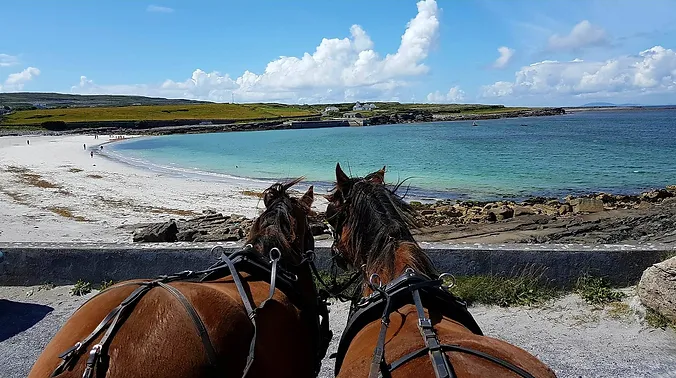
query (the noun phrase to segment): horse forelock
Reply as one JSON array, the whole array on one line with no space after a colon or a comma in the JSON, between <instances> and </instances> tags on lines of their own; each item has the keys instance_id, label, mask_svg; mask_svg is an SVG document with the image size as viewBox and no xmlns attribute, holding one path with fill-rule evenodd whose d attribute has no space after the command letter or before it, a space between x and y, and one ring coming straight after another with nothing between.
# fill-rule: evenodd
<instances>
[{"instance_id":1,"label":"horse forelock","mask_svg":"<svg viewBox=\"0 0 676 378\"><path fill-rule=\"evenodd\" d=\"M299 239L297 233L298 221L297 217L304 216L309 211L307 205L295 198L290 197L286 189L298 181L295 181L288 184L275 184L266 190L263 196L266 207L266 210L255 220L248 238L247 243L252 244L263 253L274 247L278 248L283 252L304 252L294 250L294 245L300 242L307 243L307 241ZM305 233L310 232L306 221L305 226Z\"/></svg>"},{"instance_id":2,"label":"horse forelock","mask_svg":"<svg viewBox=\"0 0 676 378\"><path fill-rule=\"evenodd\" d=\"M410 227L416 227L414 209L396 194L396 187L391 189L382 184L363 179L357 179L351 182L348 194L336 210L343 213L344 221L341 239L345 247L350 249L354 266L365 264L368 272L379 272L393 275L397 273L399 263L404 261L406 266L428 275L434 275L435 271L430 261L415 241L410 231ZM336 188L329 199L339 202L340 190Z\"/></svg>"}]
</instances>

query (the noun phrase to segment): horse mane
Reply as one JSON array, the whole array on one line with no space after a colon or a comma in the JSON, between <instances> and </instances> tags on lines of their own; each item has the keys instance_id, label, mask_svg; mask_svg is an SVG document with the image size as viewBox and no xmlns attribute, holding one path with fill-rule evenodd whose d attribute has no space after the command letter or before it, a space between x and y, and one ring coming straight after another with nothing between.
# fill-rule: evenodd
<instances>
[{"instance_id":1,"label":"horse mane","mask_svg":"<svg viewBox=\"0 0 676 378\"><path fill-rule=\"evenodd\" d=\"M395 262L397 257L406 262L406 266L431 277L436 277L437 273L430 260L415 241L409 228L417 228L415 217L415 210L396 193L399 186L395 186L391 189L384 184L372 181L370 175L363 179L352 178L347 186L350 187L344 206L350 207L345 219L344 227L349 233L348 242L352 251L362 251L356 258L356 265L365 264L368 272L381 272L395 274ZM337 194L338 190L334 188L332 196Z\"/></svg>"},{"instance_id":2,"label":"horse mane","mask_svg":"<svg viewBox=\"0 0 676 378\"><path fill-rule=\"evenodd\" d=\"M263 253L267 253L267 250L273 247L277 247L282 251L291 251L293 243L296 241L297 236L295 232L295 220L293 210L295 207L299 207L304 211L309 211L308 206L298 199L290 196L287 191L292 186L301 181L302 177L283 183L277 183L272 185L263 192L263 201L266 207L265 211L255 220L247 239L247 244L251 244L255 247L260 245Z\"/></svg>"}]
</instances>

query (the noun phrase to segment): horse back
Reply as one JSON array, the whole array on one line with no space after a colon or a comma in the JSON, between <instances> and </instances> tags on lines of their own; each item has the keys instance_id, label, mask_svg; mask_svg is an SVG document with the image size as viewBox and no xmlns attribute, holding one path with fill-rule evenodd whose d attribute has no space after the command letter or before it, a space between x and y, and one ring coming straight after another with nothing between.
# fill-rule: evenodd
<instances>
[{"instance_id":1,"label":"horse back","mask_svg":"<svg viewBox=\"0 0 676 378\"><path fill-rule=\"evenodd\" d=\"M218 280L204 283L188 282L174 282L170 284L185 296L204 324L216 354L218 366L210 366L205 347L192 319L182 304L166 290L156 287L147 292L138 302L113 336L102 367L107 378L156 377L205 377L224 374L237 376L244 369L254 329L236 289L229 277ZM59 355L90 334L103 319L138 287L132 282L144 282L137 280L124 282L94 297L75 312L49 343L34 365L29 378L48 378L61 361ZM264 364L269 356L259 350L261 345L280 344L277 335L299 343L310 338L289 337L284 331L290 327L291 332L302 333L299 312L280 291L276 291L273 299L257 314L258 334L255 363L248 376L254 377L267 375ZM86 346L86 352L81 355L72 369L60 374L59 378L81 377L85 368L88 351L101 339L101 334ZM268 295L269 285L265 282L245 280L246 289L257 304ZM297 351L303 345L282 345L288 350L295 346Z\"/></svg>"},{"instance_id":2,"label":"horse back","mask_svg":"<svg viewBox=\"0 0 676 378\"><path fill-rule=\"evenodd\" d=\"M438 338L442 344L451 344L473 349L507 361L525 370L536 377L555 377L553 371L534 356L520 348L495 338L475 334L456 321L432 313L431 318ZM418 316L414 305L406 305L390 314L390 323L385 341L385 360L390 363L425 346L417 325ZM381 324L379 318L365 327L355 336L346 355L338 377L365 377L368 373ZM478 357L458 352L446 352L453 369L458 377L520 377L514 373L494 363ZM407 362L392 372L391 377L434 377L435 375L430 358L426 354Z\"/></svg>"}]
</instances>

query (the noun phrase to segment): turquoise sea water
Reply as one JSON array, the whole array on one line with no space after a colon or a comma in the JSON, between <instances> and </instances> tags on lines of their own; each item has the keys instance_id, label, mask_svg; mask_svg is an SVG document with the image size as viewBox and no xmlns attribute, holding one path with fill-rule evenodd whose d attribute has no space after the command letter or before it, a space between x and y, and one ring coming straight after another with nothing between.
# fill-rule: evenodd
<instances>
[{"instance_id":1,"label":"turquoise sea water","mask_svg":"<svg viewBox=\"0 0 676 378\"><path fill-rule=\"evenodd\" d=\"M387 165L386 181L395 182L406 178L412 197L491 199L518 199L535 195L558 196L596 191L607 191L615 193L632 193L676 183L676 110L651 110L645 111L583 112L560 116L479 121L479 127L471 127L472 122L445 122L352 128L338 128L182 135L152 137L111 144L112 155L139 164L181 174L197 171L251 178L280 179L304 175L310 181L327 188L333 180L336 161L356 175L363 175Z\"/></svg>"}]
</instances>

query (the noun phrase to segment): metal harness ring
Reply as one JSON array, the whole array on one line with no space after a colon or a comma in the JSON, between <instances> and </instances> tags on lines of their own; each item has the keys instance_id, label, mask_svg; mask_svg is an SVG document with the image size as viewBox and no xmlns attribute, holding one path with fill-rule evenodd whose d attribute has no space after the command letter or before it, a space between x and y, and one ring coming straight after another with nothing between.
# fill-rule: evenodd
<instances>
[{"instance_id":1,"label":"metal harness ring","mask_svg":"<svg viewBox=\"0 0 676 378\"><path fill-rule=\"evenodd\" d=\"M369 279L369 283L372 288L377 288L379 289L383 287L382 282L380 277L377 273L373 273L370 277ZM376 281L378 282L377 287L374 281Z\"/></svg>"},{"instance_id":2,"label":"metal harness ring","mask_svg":"<svg viewBox=\"0 0 676 378\"><path fill-rule=\"evenodd\" d=\"M452 274L448 273L441 273L443 274L439 275L439 280L442 281L442 285L446 290L450 290L452 288L456 285L456 279ZM446 278L450 278L450 280L444 286L444 279Z\"/></svg>"},{"instance_id":3,"label":"metal harness ring","mask_svg":"<svg viewBox=\"0 0 676 378\"><path fill-rule=\"evenodd\" d=\"M281 258L281 251L276 247L274 247L270 249L269 253L269 257L271 262L276 262L280 260Z\"/></svg>"}]
</instances>

